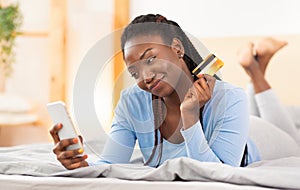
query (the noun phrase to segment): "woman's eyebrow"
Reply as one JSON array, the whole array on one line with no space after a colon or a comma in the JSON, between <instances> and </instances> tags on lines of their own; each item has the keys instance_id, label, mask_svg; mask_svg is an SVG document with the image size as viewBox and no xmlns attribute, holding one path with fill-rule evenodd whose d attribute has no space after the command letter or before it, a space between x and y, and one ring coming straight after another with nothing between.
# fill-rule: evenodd
<instances>
[{"instance_id":1,"label":"woman's eyebrow","mask_svg":"<svg viewBox=\"0 0 300 190\"><path fill-rule=\"evenodd\" d=\"M147 52L153 49L154 48L150 48L146 49L140 57L139 59L142 60Z\"/></svg>"},{"instance_id":2,"label":"woman's eyebrow","mask_svg":"<svg viewBox=\"0 0 300 190\"><path fill-rule=\"evenodd\" d=\"M131 66L127 67L128 70L135 68L135 66L133 65L129 65Z\"/></svg>"},{"instance_id":3,"label":"woman's eyebrow","mask_svg":"<svg viewBox=\"0 0 300 190\"><path fill-rule=\"evenodd\" d=\"M147 52L153 49L154 48L149 48L145 50L139 58L141 60L144 58ZM135 67L135 64L131 65L126 68L129 70Z\"/></svg>"}]
</instances>

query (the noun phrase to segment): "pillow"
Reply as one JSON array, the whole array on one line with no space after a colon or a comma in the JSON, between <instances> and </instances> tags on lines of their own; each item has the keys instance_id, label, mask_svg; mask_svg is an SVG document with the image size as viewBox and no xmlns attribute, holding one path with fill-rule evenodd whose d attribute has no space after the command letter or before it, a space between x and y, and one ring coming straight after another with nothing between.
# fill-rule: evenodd
<instances>
[{"instance_id":1,"label":"pillow","mask_svg":"<svg viewBox=\"0 0 300 190\"><path fill-rule=\"evenodd\" d=\"M31 106L30 102L23 98L18 96L7 94L0 93L0 112L15 113L26 112L32 109L32 104Z\"/></svg>"},{"instance_id":2,"label":"pillow","mask_svg":"<svg viewBox=\"0 0 300 190\"><path fill-rule=\"evenodd\" d=\"M286 106L286 108L289 114L292 118L295 124L299 131L300 129L300 106Z\"/></svg>"},{"instance_id":3,"label":"pillow","mask_svg":"<svg viewBox=\"0 0 300 190\"><path fill-rule=\"evenodd\" d=\"M293 156L300 156L300 147L293 138L284 131L272 124L262 119L255 116L250 116L250 125L249 136L254 142L258 148L262 159L265 160L275 159Z\"/></svg>"},{"instance_id":4,"label":"pillow","mask_svg":"<svg viewBox=\"0 0 300 190\"><path fill-rule=\"evenodd\" d=\"M36 122L37 122L38 118L37 115L24 113L1 113L0 116L0 126L3 125L13 125L30 124Z\"/></svg>"}]
</instances>

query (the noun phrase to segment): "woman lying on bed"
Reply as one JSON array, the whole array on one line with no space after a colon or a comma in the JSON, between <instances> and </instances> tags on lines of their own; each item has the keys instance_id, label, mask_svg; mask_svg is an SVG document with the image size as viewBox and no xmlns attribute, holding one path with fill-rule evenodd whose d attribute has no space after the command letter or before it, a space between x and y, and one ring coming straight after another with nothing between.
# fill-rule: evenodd
<instances>
[{"instance_id":1,"label":"woman lying on bed","mask_svg":"<svg viewBox=\"0 0 300 190\"><path fill-rule=\"evenodd\" d=\"M285 106L282 106L275 93L268 82L265 77L266 68L274 54L282 48L287 44L287 42L267 37L269 38L264 38L255 43L250 42L246 45L240 48L238 52L238 56L239 62L246 72L250 78L251 82L249 86L248 91L250 103L250 114L257 116L271 123L275 126L284 131L295 140L295 141L300 147L300 129L297 128L295 122ZM300 113L296 113L299 115Z\"/></svg>"},{"instance_id":2,"label":"woman lying on bed","mask_svg":"<svg viewBox=\"0 0 300 190\"><path fill-rule=\"evenodd\" d=\"M166 160L179 157L187 157L204 162L216 162L223 163L233 166L244 166L260 159L259 154L256 147L248 137L249 120L248 103L246 93L241 89L207 75L202 75L198 78L191 73L194 69L203 59L186 35L176 22L167 19L160 15L149 14L137 17L126 27L122 35L121 44L124 59L129 73L136 80L136 84L124 90L116 108L109 138L106 143L100 159L95 163L89 163L85 161L86 155L77 157L82 151L81 149L65 151L67 146L77 142L72 139L60 140L57 133L63 126L57 123L50 131L56 145L53 150L64 167L71 169L92 165L122 163L128 163L132 154L136 141L138 141L146 165L156 167L162 164Z\"/></svg>"}]
</instances>

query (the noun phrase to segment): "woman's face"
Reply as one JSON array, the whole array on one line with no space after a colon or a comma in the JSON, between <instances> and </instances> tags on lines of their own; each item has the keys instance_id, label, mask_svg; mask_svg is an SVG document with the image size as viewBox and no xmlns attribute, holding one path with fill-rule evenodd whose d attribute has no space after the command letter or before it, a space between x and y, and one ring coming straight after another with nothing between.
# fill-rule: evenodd
<instances>
[{"instance_id":1,"label":"woman's face","mask_svg":"<svg viewBox=\"0 0 300 190\"><path fill-rule=\"evenodd\" d=\"M155 95L160 97L164 97L168 96L173 93L177 86L178 80L183 72L182 67L185 62L179 56L178 49L165 45L163 41L159 35L140 36L135 37L129 40L125 43L124 50L124 57L126 64L128 70L131 76L135 78L139 87L144 90L150 92Z\"/></svg>"}]
</instances>

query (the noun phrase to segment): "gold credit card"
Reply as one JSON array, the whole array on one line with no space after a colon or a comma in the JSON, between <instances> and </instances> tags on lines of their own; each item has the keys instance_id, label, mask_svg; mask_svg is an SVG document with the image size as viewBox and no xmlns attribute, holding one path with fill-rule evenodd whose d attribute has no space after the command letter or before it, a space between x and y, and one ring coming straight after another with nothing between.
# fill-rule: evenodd
<instances>
[{"instance_id":1,"label":"gold credit card","mask_svg":"<svg viewBox=\"0 0 300 190\"><path fill-rule=\"evenodd\" d=\"M223 67L224 63L213 54L209 54L209 55L191 72L197 76L200 74L208 74L212 76L221 68Z\"/></svg>"}]
</instances>

